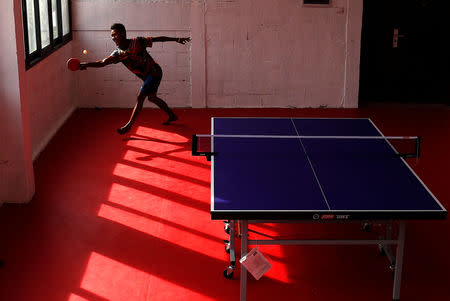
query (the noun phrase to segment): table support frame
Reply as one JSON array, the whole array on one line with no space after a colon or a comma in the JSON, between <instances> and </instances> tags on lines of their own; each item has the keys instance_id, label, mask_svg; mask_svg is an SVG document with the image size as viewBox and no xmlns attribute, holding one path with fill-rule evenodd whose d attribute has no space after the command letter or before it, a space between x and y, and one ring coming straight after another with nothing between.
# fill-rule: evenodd
<instances>
[{"instance_id":1,"label":"table support frame","mask_svg":"<svg viewBox=\"0 0 450 301\"><path fill-rule=\"evenodd\" d=\"M406 222L403 220L398 221L398 229L397 234L393 239L394 220L384 221L355 221L360 223L379 224L386 224L386 231L385 236L378 239L292 239L288 240L284 239L248 239L249 232L259 233L250 229L248 224L265 223L302 223L302 221L285 221L263 220L228 220L230 238L229 242L230 258L230 264L225 271L231 274L236 267L235 240L237 236L241 241L241 258L248 254L248 245L377 245L382 253L383 252L391 263L390 267L394 272L393 291L392 295L394 301L398 301L400 297L400 292L402 271ZM241 265L240 276L240 301L247 301L247 271L243 265ZM391 248L396 244L396 251L394 256ZM238 225L237 230L235 225Z\"/></svg>"}]
</instances>

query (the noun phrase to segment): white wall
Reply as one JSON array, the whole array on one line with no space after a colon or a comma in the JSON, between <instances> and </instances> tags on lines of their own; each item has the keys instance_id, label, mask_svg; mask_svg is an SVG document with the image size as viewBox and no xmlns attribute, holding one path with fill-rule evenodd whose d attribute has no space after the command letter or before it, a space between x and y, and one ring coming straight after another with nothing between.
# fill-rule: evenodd
<instances>
[{"instance_id":1,"label":"white wall","mask_svg":"<svg viewBox=\"0 0 450 301\"><path fill-rule=\"evenodd\" d=\"M214 107L357 107L357 98L359 59L359 46L362 12L362 1L333 0L330 7L303 6L301 0L232 0L228 1L210 1L206 16L207 32L206 37L208 85L207 93L208 105Z\"/></svg>"},{"instance_id":2,"label":"white wall","mask_svg":"<svg viewBox=\"0 0 450 301\"><path fill-rule=\"evenodd\" d=\"M83 49L89 50L85 60L102 59L116 47L110 39L110 25L115 22L123 22L128 30L128 36L147 35L192 36L192 43L184 46L172 43L160 43L148 51L163 66L164 76L159 90L161 97L174 107L358 107L359 60L362 10L362 0L333 0L330 7L304 7L301 0L122 0L73 0L74 24L74 56L80 56ZM98 70L91 69L78 74L78 105L90 107L131 107L141 82L123 66L117 65Z\"/></svg>"}]
</instances>

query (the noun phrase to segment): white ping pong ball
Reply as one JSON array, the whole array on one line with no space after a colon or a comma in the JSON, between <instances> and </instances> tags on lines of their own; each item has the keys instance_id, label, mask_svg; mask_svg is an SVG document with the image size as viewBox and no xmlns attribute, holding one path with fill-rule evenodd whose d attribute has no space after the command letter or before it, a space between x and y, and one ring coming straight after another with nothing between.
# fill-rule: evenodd
<instances>
[{"instance_id":1,"label":"white ping pong ball","mask_svg":"<svg viewBox=\"0 0 450 301\"><path fill-rule=\"evenodd\" d=\"M87 54L87 50L85 50L87 49L83 50L83 54Z\"/></svg>"}]
</instances>

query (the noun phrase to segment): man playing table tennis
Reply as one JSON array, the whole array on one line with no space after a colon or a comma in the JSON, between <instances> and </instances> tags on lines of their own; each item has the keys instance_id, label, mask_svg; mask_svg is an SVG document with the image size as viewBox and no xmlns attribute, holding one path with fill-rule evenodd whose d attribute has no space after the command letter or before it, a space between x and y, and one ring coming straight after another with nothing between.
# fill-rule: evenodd
<instances>
[{"instance_id":1,"label":"man playing table tennis","mask_svg":"<svg viewBox=\"0 0 450 301\"><path fill-rule=\"evenodd\" d=\"M118 47L111 55L100 61L92 62L84 62L80 64L80 70L84 70L90 67L99 68L111 64L115 64L121 62L133 73L143 80L143 83L138 94L136 103L129 121L122 127L117 130L119 134L124 134L130 131L133 124L141 110L146 97L164 111L168 114L168 120L162 124L168 125L179 118L176 115L168 106L165 101L157 97L157 91L162 78L162 69L149 54L145 48L152 47L153 42L164 42L173 41L182 44L190 41L190 37L184 38L179 38L160 36L162 37L140 37L129 39L126 38L126 30L123 24L116 23L111 26L111 35L112 39Z\"/></svg>"}]
</instances>

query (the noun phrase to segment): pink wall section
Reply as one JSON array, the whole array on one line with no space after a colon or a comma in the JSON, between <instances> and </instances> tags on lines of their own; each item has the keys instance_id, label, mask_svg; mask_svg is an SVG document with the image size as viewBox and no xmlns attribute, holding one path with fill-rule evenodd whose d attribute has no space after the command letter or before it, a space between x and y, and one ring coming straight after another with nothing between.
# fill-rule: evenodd
<instances>
[{"instance_id":1,"label":"pink wall section","mask_svg":"<svg viewBox=\"0 0 450 301\"><path fill-rule=\"evenodd\" d=\"M25 61L22 20L21 0L0 1L0 8L2 12L0 37L0 41L12 41L12 43L4 43L0 65L0 102L1 106L0 119L6 126L0 128L0 204L4 202L21 203L30 201L34 193L33 161L43 149L59 128L73 111L75 107L71 91L73 80L72 76L65 67L65 63L72 51L72 47L70 43L66 45L30 69L25 71Z\"/></svg>"},{"instance_id":2,"label":"pink wall section","mask_svg":"<svg viewBox=\"0 0 450 301\"><path fill-rule=\"evenodd\" d=\"M27 104L27 100L23 96L22 86L20 80L20 75L21 71L24 67L23 44L21 36L21 24L16 21L22 19L17 17L21 14L20 1L2 1L0 4L0 9L3 13L0 19L0 41L11 41L8 43L3 43L2 50L2 56L0 60L0 118L3 126L0 127L0 205L5 202L20 203L29 201L32 197L34 193L34 179L31 152L30 134L29 132L30 126L28 116L29 112ZM16 40L16 36L21 37Z\"/></svg>"},{"instance_id":3,"label":"pink wall section","mask_svg":"<svg viewBox=\"0 0 450 301\"><path fill-rule=\"evenodd\" d=\"M72 95L74 77L73 73L67 70L66 65L67 60L71 55L72 49L72 45L70 42L28 70L22 73L21 78L23 85L29 108L30 127L31 142L33 153L33 159L35 159L43 149L60 127L75 109L75 100Z\"/></svg>"}]
</instances>

